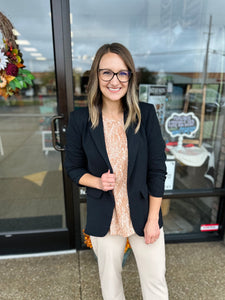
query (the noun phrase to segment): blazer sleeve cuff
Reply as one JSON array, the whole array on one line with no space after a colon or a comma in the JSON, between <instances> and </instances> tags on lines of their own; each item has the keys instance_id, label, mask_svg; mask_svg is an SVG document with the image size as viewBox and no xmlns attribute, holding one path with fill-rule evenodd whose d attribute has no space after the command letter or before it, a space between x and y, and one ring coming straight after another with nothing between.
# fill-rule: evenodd
<instances>
[{"instance_id":1,"label":"blazer sleeve cuff","mask_svg":"<svg viewBox=\"0 0 225 300\"><path fill-rule=\"evenodd\" d=\"M74 170L70 172L68 172L69 177L73 180L72 181L76 183L77 185L81 186L83 186L79 184L79 181L82 176L87 173L87 170L83 169L77 169L75 170Z\"/></svg>"},{"instance_id":2,"label":"blazer sleeve cuff","mask_svg":"<svg viewBox=\"0 0 225 300\"><path fill-rule=\"evenodd\" d=\"M151 195L155 197L163 197L164 193L165 176L161 176L163 177L157 180L158 181L154 180L149 182L148 185L148 189L149 195Z\"/></svg>"}]
</instances>

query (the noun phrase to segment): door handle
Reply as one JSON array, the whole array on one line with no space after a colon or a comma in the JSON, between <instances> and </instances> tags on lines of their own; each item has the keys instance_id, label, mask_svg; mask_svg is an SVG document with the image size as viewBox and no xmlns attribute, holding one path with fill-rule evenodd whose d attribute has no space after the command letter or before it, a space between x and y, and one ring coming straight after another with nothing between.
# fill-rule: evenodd
<instances>
[{"instance_id":1,"label":"door handle","mask_svg":"<svg viewBox=\"0 0 225 300\"><path fill-rule=\"evenodd\" d=\"M52 140L53 148L54 146L55 150L60 151L62 151L60 152L65 151L65 146L60 145L60 143L57 138L56 136L58 135L59 137L60 132L59 127L57 130L56 120L60 120L64 118L64 115L56 115L51 118L51 128L52 136ZM66 129L62 130L65 131L65 130Z\"/></svg>"}]
</instances>

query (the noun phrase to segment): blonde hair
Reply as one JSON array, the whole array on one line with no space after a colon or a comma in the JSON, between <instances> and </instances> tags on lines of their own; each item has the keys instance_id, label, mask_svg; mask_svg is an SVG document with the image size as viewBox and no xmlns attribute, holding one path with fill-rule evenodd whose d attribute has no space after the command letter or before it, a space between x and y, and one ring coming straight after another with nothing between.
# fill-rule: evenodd
<instances>
[{"instance_id":1,"label":"blonde hair","mask_svg":"<svg viewBox=\"0 0 225 300\"><path fill-rule=\"evenodd\" d=\"M128 84L128 88L127 93L122 99L123 109L128 111L127 117L125 125L125 130L131 125L136 124L135 133L137 133L140 127L141 119L141 114L140 109L138 103L138 99L136 90L137 86L136 80L136 73L134 64L133 59L128 49L121 44L117 43L110 44L106 44L99 48L96 54L91 68L89 80L87 89L88 93L88 102L89 114L93 129L97 127L99 123L99 118L102 106L102 99L98 81L98 72L100 61L103 55L110 52L119 55L122 59L126 65L128 69L132 74Z\"/></svg>"}]
</instances>

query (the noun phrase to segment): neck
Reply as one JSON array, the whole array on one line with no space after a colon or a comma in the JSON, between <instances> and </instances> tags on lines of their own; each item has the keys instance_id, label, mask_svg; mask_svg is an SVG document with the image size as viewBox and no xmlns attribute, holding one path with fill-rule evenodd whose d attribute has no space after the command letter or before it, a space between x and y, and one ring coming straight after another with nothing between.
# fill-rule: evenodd
<instances>
[{"instance_id":1,"label":"neck","mask_svg":"<svg viewBox=\"0 0 225 300\"><path fill-rule=\"evenodd\" d=\"M111 103L103 103L102 110L102 114L106 116L116 118L121 116L122 114L123 116L123 111L122 102L113 102Z\"/></svg>"}]
</instances>

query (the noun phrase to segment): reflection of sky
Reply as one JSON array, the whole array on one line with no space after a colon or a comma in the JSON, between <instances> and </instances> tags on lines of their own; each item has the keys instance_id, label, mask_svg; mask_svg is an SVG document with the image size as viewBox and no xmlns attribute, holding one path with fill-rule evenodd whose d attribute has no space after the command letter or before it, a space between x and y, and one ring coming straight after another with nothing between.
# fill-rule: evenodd
<instances>
[{"instance_id":1,"label":"reflection of sky","mask_svg":"<svg viewBox=\"0 0 225 300\"><path fill-rule=\"evenodd\" d=\"M164 70L166 72L202 72L207 42L207 33L209 29L209 16L212 15L212 33L210 42L208 72L222 72L224 67L225 39L225 21L224 14L225 4L224 0L156 0L123 0L106 1L100 0L70 0L72 19L71 29L73 33L73 68L84 71L89 69L95 52L102 44L116 41L124 44L131 52L134 58L136 67L145 67L152 71ZM34 1L26 0L21 0L19 6L16 0L1 2L1 10L11 21L15 27L21 34L20 39L28 40L31 44L27 47L34 47L47 61L38 61L27 52L23 50L23 46L20 47L23 53L25 64L30 71L47 71L54 68L53 52L49 1L45 0Z\"/></svg>"},{"instance_id":2,"label":"reflection of sky","mask_svg":"<svg viewBox=\"0 0 225 300\"><path fill-rule=\"evenodd\" d=\"M155 71L161 70L173 72L194 72L203 70L203 64L206 51L207 36L210 13L213 17L213 21L208 68L208 71L212 72L221 71L222 56L218 54L213 54L211 49L219 50L224 52L224 47L223 42L225 33L221 29L225 23L223 13L225 5L224 1L200 0L191 1L169 0L152 1L143 0L115 1L109 2L86 0L79 3L71 2L71 11L73 14L73 19L72 30L74 34L74 54L73 66L81 69L89 68L91 63L91 58L99 47L104 43L116 41L121 42L130 49L135 61L136 67L146 67L150 70ZM85 60L79 59L87 56L90 58Z\"/></svg>"},{"instance_id":3,"label":"reflection of sky","mask_svg":"<svg viewBox=\"0 0 225 300\"><path fill-rule=\"evenodd\" d=\"M9 19L17 31L21 34L17 39L25 40L29 41L30 45L20 46L26 68L33 72L46 71L54 69L53 50L52 39L51 24L51 20L49 15L50 11L50 5L49 1L43 0L36 1L32 0L22 0L20 1L12 0L10 1L1 1L1 5L0 9L3 14ZM43 61L37 60L29 54L32 52L24 51L24 47L29 47L36 48L38 53L47 59Z\"/></svg>"}]
</instances>

